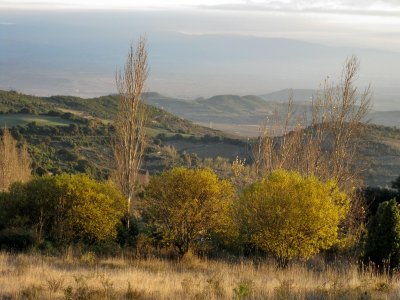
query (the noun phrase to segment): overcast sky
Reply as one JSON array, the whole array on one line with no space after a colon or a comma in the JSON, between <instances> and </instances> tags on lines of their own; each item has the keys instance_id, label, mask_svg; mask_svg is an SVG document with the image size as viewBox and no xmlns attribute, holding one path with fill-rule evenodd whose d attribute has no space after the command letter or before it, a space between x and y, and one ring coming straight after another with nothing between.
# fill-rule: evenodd
<instances>
[{"instance_id":1,"label":"overcast sky","mask_svg":"<svg viewBox=\"0 0 400 300\"><path fill-rule=\"evenodd\" d=\"M85 8L100 9L121 8L144 9L159 8L163 9L197 7L216 7L228 9L258 9L261 7L268 10L304 10L353 12L378 14L399 12L400 5L398 0L302 0L167 0L102 0L31 0L2 0L0 3L1 7L36 8L50 7L65 8Z\"/></svg>"},{"instance_id":2,"label":"overcast sky","mask_svg":"<svg viewBox=\"0 0 400 300\"><path fill-rule=\"evenodd\" d=\"M399 17L400 9L400 1L396 0L291 0L167 0L94 0L1 0L0 7L5 8L36 9L50 8L65 9L170 9L207 9L261 11L290 12L309 12L339 14L343 15L348 14L363 16L367 15L372 16L385 17L390 16Z\"/></svg>"},{"instance_id":3,"label":"overcast sky","mask_svg":"<svg viewBox=\"0 0 400 300\"><path fill-rule=\"evenodd\" d=\"M223 15L220 22L208 24L204 21L202 25L189 22L180 27L170 24L161 24L167 28L171 27L175 30L188 34L235 34L268 37L274 36L318 42L336 46L355 46L400 51L400 0L258 0L120 0L0 0L0 8L35 10L53 9L62 10L108 10L112 9L121 10L129 10L188 11L211 15L219 14ZM231 15L244 16L251 15L254 21L245 23L239 22L228 27L224 23L224 16L228 19ZM268 19L278 19L273 28L269 27ZM8 24L9 20L0 20L0 25Z\"/></svg>"},{"instance_id":4,"label":"overcast sky","mask_svg":"<svg viewBox=\"0 0 400 300\"><path fill-rule=\"evenodd\" d=\"M360 78L375 85L377 91L400 94L399 82L400 54L400 0L166 0L0 0L0 86L32 91L36 88L42 93L48 89L52 93L81 93L82 88L65 88L67 81L77 86L82 81L78 75L94 71L92 89L85 88L89 94L112 92L114 67L122 62L128 44L144 32L149 40L152 68L149 88L172 95L198 96L220 93L260 93L283 88L316 88L326 75L337 75L345 58L353 54L360 55L362 67ZM331 48L319 48L312 45L278 43L280 47L257 38L281 38L305 42L310 42ZM381 52L363 52L363 48ZM58 77L57 83L45 84ZM43 78L39 80L38 71L43 73ZM54 75L57 70L61 75Z\"/></svg>"}]
</instances>

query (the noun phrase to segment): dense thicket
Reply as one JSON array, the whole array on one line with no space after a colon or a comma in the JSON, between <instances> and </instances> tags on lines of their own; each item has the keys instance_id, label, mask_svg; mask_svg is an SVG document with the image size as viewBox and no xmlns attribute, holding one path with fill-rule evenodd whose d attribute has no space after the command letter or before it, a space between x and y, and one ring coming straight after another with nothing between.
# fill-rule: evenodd
<instances>
[{"instance_id":1,"label":"dense thicket","mask_svg":"<svg viewBox=\"0 0 400 300\"><path fill-rule=\"evenodd\" d=\"M124 199L120 192L111 184L107 182L97 182L84 175L69 175L63 174L56 176L47 176L34 178L26 183L16 183L11 186L10 191L0 194L0 205L2 216L0 225L2 229L17 229L25 234L29 233L35 240L38 245L44 241L49 241L57 245L66 245L72 243L82 242L90 244L116 238L117 228L124 211Z\"/></svg>"}]
</instances>

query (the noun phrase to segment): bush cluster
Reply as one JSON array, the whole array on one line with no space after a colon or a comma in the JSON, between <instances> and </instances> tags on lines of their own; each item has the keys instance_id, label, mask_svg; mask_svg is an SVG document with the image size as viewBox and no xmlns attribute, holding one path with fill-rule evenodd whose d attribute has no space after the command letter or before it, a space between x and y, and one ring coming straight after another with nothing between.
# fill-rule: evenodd
<instances>
[{"instance_id":1,"label":"bush cluster","mask_svg":"<svg viewBox=\"0 0 400 300\"><path fill-rule=\"evenodd\" d=\"M26 183L14 183L7 192L0 193L0 208L2 212L0 228L4 229L0 233L0 245L4 248L24 248L32 244L32 238L37 246L48 241L57 246L63 246L74 243L80 243L92 244L116 238L117 234L117 227L124 213L125 207L125 201L122 195L110 182L97 182L84 175L71 175L63 174L56 176L47 176L35 178Z\"/></svg>"},{"instance_id":2,"label":"bush cluster","mask_svg":"<svg viewBox=\"0 0 400 300\"><path fill-rule=\"evenodd\" d=\"M326 249L338 242L338 230L349 209L349 201L345 194L341 193L334 181L324 183L312 176L303 178L299 173L282 170L277 170L267 177L250 185L237 197L230 182L218 179L215 173L208 169L198 169L192 170L180 167L151 178L142 203L142 215L148 232L160 247L174 247L181 256L191 250L202 250L216 246L245 253L249 249L257 249L274 257L283 267L293 258L307 259L321 250Z\"/></svg>"},{"instance_id":3,"label":"bush cluster","mask_svg":"<svg viewBox=\"0 0 400 300\"><path fill-rule=\"evenodd\" d=\"M275 258L279 266L285 267L292 259L308 259L320 251L336 245L340 242L340 228L350 208L349 198L340 191L335 181L322 182L313 176L305 177L294 171L277 170L247 186L238 194L231 181L219 179L215 172L206 168L192 169L177 167L152 177L144 191L135 201L136 215L126 214L126 200L111 182L98 182L85 175L62 175L36 177L25 183L14 183L7 192L0 192L0 247L19 251L33 247L45 248L52 247L63 247L76 244L91 245L102 251L101 245L124 247L136 247L137 253L146 248L173 250L180 258L189 252L204 253L220 253L227 252L238 255L261 253ZM364 263L373 263L382 270L386 268L395 269L400 265L400 211L395 200L381 202L369 215L363 255Z\"/></svg>"}]
</instances>

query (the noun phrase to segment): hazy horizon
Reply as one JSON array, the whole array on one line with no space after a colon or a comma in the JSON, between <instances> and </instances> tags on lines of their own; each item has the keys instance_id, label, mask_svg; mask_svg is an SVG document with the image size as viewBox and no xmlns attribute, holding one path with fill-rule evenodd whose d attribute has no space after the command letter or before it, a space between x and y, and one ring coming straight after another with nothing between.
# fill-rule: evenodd
<instances>
[{"instance_id":1,"label":"hazy horizon","mask_svg":"<svg viewBox=\"0 0 400 300\"><path fill-rule=\"evenodd\" d=\"M175 0L166 4L158 0L144 1L36 1L28 0L0 1L0 89L12 89L38 95L66 94L84 96L97 96L115 92L114 76L116 68L123 64L130 43L143 34L147 35L151 70L146 91L155 91L168 96L191 99L221 94L258 95L287 88L302 89L317 89L327 76L335 81L339 76L345 59L354 54L359 57L361 64L358 85L362 88L371 83L377 100L375 106L381 109L396 109L400 93L400 81L400 6L394 1L357 1L337 0L327 1L266 1L220 0L216 1L192 0L187 1Z\"/></svg>"}]
</instances>

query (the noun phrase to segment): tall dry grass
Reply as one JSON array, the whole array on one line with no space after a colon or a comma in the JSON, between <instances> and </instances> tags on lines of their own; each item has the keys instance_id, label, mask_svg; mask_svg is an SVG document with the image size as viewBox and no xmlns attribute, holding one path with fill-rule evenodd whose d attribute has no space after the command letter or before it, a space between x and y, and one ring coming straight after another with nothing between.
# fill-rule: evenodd
<instances>
[{"instance_id":1,"label":"tall dry grass","mask_svg":"<svg viewBox=\"0 0 400 300\"><path fill-rule=\"evenodd\" d=\"M178 262L156 259L130 259L121 257L117 258L99 259L92 253L87 253L77 258L70 253L60 257L52 257L35 254L15 254L0 253L0 299L400 299L400 281L398 276L377 275L372 272L360 272L355 265L341 264L330 266L318 261L311 264L296 264L284 270L276 269L272 262L255 263L249 260L232 263L210 260L203 260L193 257Z\"/></svg>"}]
</instances>

